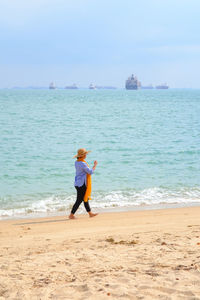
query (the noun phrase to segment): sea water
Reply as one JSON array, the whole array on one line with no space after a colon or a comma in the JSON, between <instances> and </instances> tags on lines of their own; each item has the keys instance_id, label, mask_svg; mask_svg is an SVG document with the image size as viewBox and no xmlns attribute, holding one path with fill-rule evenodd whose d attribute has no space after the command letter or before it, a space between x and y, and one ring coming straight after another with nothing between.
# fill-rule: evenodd
<instances>
[{"instance_id":1,"label":"sea water","mask_svg":"<svg viewBox=\"0 0 200 300\"><path fill-rule=\"evenodd\" d=\"M177 89L161 90L139 90L135 91L117 90L1 90L0 91L0 218L26 216L37 214L60 213L67 214L76 198L76 193L73 185L75 172L73 157L76 153L78 148L83 147L92 151L86 159L92 168L94 159L99 162L93 178L93 189L91 207L97 210L103 208L122 209L130 207L144 207L176 203L184 205L200 204L200 90L181 90ZM82 207L79 212L83 211Z\"/></svg>"}]
</instances>

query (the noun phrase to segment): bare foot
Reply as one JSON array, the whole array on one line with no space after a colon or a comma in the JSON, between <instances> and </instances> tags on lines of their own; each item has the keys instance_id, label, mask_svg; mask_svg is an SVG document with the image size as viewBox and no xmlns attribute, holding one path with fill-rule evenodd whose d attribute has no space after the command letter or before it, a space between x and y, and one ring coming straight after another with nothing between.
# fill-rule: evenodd
<instances>
[{"instance_id":1,"label":"bare foot","mask_svg":"<svg viewBox=\"0 0 200 300\"><path fill-rule=\"evenodd\" d=\"M70 214L69 217L69 219L76 219L74 215L72 214Z\"/></svg>"},{"instance_id":2,"label":"bare foot","mask_svg":"<svg viewBox=\"0 0 200 300\"><path fill-rule=\"evenodd\" d=\"M89 212L89 217L94 217L98 215L98 213L95 213Z\"/></svg>"}]
</instances>

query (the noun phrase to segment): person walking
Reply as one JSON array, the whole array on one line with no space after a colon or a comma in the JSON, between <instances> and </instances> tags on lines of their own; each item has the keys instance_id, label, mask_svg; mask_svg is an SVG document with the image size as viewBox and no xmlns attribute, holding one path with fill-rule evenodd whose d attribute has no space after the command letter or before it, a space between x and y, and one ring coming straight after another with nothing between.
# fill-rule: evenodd
<instances>
[{"instance_id":1,"label":"person walking","mask_svg":"<svg viewBox=\"0 0 200 300\"><path fill-rule=\"evenodd\" d=\"M96 168L97 164L97 162L95 159L92 169L89 168L89 166L85 160L87 156L87 154L92 151L88 151L84 148L80 148L82 149L78 149L77 154L72 158L77 158L75 165L76 173L74 185L77 191L77 197L76 201L73 206L71 212L69 216L69 219L75 219L74 215L77 210L82 202L84 202L84 204L85 208L89 215L89 217L94 217L99 214L95 213L91 213L91 209L88 201L91 199L91 186L92 188L91 176Z\"/></svg>"}]
</instances>

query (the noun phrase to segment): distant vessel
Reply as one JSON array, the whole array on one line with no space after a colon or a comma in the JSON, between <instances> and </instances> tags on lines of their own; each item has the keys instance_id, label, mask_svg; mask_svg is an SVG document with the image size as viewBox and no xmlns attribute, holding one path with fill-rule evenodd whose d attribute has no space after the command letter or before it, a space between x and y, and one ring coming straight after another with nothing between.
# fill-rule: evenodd
<instances>
[{"instance_id":1,"label":"distant vessel","mask_svg":"<svg viewBox=\"0 0 200 300\"><path fill-rule=\"evenodd\" d=\"M153 89L154 88L152 84L151 84L147 86L141 86L142 89Z\"/></svg>"},{"instance_id":2,"label":"distant vessel","mask_svg":"<svg viewBox=\"0 0 200 300\"><path fill-rule=\"evenodd\" d=\"M96 86L96 89L116 89L116 87L110 86Z\"/></svg>"},{"instance_id":3,"label":"distant vessel","mask_svg":"<svg viewBox=\"0 0 200 300\"><path fill-rule=\"evenodd\" d=\"M140 82L137 78L137 77L132 74L126 81L125 84L125 88L128 90L136 90L141 87L141 83Z\"/></svg>"},{"instance_id":4,"label":"distant vessel","mask_svg":"<svg viewBox=\"0 0 200 300\"><path fill-rule=\"evenodd\" d=\"M168 89L170 87L165 83L157 86L156 85L156 89Z\"/></svg>"},{"instance_id":5,"label":"distant vessel","mask_svg":"<svg viewBox=\"0 0 200 300\"><path fill-rule=\"evenodd\" d=\"M53 82L51 82L49 86L49 89L56 89L55 83Z\"/></svg>"},{"instance_id":6,"label":"distant vessel","mask_svg":"<svg viewBox=\"0 0 200 300\"><path fill-rule=\"evenodd\" d=\"M92 83L89 85L89 89L96 89L96 88Z\"/></svg>"},{"instance_id":7,"label":"distant vessel","mask_svg":"<svg viewBox=\"0 0 200 300\"><path fill-rule=\"evenodd\" d=\"M66 86L65 89L78 89L77 85L74 83L74 84L70 86Z\"/></svg>"}]
</instances>

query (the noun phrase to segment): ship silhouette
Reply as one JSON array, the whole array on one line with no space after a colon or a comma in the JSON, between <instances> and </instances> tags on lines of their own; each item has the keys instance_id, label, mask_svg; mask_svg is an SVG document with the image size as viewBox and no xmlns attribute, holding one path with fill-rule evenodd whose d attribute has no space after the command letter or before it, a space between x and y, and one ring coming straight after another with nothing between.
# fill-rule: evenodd
<instances>
[{"instance_id":1,"label":"ship silhouette","mask_svg":"<svg viewBox=\"0 0 200 300\"><path fill-rule=\"evenodd\" d=\"M157 86L156 85L156 89L168 89L170 87L165 83Z\"/></svg>"},{"instance_id":2,"label":"ship silhouette","mask_svg":"<svg viewBox=\"0 0 200 300\"><path fill-rule=\"evenodd\" d=\"M89 89L94 89L92 90L96 89L96 86L95 85L91 83L89 86Z\"/></svg>"},{"instance_id":3,"label":"ship silhouette","mask_svg":"<svg viewBox=\"0 0 200 300\"><path fill-rule=\"evenodd\" d=\"M141 83L140 82L137 78L137 77L132 74L126 81L125 84L125 88L128 90L136 90L141 87Z\"/></svg>"},{"instance_id":4,"label":"ship silhouette","mask_svg":"<svg viewBox=\"0 0 200 300\"><path fill-rule=\"evenodd\" d=\"M65 89L78 89L77 85L75 83L69 86L66 86Z\"/></svg>"},{"instance_id":5,"label":"ship silhouette","mask_svg":"<svg viewBox=\"0 0 200 300\"><path fill-rule=\"evenodd\" d=\"M49 86L49 89L56 89L55 83L53 82L51 82Z\"/></svg>"}]
</instances>

